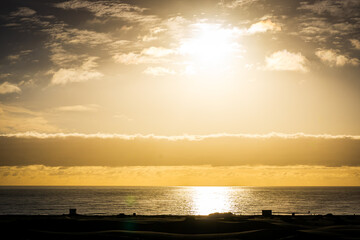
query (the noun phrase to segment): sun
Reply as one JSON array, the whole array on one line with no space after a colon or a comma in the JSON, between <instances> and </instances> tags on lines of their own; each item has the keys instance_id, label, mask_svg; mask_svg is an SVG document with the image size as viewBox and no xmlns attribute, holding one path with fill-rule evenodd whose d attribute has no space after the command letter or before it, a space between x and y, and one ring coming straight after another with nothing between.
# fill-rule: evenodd
<instances>
[{"instance_id":1,"label":"sun","mask_svg":"<svg viewBox=\"0 0 360 240\"><path fill-rule=\"evenodd\" d=\"M179 52L186 57L193 67L211 69L216 65L218 67L223 67L227 65L236 58L241 51L241 47L237 41L237 29L233 28L225 28L220 24L198 23L191 25L191 32L190 37L183 39L179 48Z\"/></svg>"}]
</instances>

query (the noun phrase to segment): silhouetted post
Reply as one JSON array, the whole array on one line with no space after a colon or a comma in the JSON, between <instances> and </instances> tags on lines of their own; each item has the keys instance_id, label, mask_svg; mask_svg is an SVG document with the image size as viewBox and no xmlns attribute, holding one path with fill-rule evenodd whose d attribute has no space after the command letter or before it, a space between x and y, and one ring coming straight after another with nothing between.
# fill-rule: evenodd
<instances>
[{"instance_id":1,"label":"silhouetted post","mask_svg":"<svg viewBox=\"0 0 360 240\"><path fill-rule=\"evenodd\" d=\"M69 209L69 214L70 216L74 216L77 215L76 210L77 209Z\"/></svg>"}]
</instances>

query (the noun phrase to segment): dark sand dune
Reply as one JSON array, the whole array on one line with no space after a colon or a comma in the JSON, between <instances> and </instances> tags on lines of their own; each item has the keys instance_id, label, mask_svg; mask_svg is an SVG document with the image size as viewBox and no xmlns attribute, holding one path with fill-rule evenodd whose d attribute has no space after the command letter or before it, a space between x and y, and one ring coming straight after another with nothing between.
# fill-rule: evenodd
<instances>
[{"instance_id":1,"label":"dark sand dune","mask_svg":"<svg viewBox=\"0 0 360 240\"><path fill-rule=\"evenodd\" d=\"M196 217L172 216L81 216L83 215L69 216L65 215L63 216L0 216L1 231L5 239L85 239L89 240L98 239L208 239L328 239L360 239L360 216L274 216L270 217L252 216L210 217L198 216Z\"/></svg>"}]
</instances>

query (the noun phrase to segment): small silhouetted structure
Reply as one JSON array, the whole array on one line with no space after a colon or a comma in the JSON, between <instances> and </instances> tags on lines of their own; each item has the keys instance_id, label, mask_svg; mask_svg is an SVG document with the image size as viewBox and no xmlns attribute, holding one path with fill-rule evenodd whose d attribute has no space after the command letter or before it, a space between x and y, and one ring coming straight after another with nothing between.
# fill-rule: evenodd
<instances>
[{"instance_id":1,"label":"small silhouetted structure","mask_svg":"<svg viewBox=\"0 0 360 240\"><path fill-rule=\"evenodd\" d=\"M293 212L292 214L293 218L295 216L295 212Z\"/></svg>"},{"instance_id":2,"label":"small silhouetted structure","mask_svg":"<svg viewBox=\"0 0 360 240\"><path fill-rule=\"evenodd\" d=\"M69 209L69 215L72 216L76 216L77 215L76 210L78 209Z\"/></svg>"},{"instance_id":3,"label":"small silhouetted structure","mask_svg":"<svg viewBox=\"0 0 360 240\"><path fill-rule=\"evenodd\" d=\"M121 213L116 216L118 217L125 217L125 214L123 213Z\"/></svg>"},{"instance_id":4,"label":"small silhouetted structure","mask_svg":"<svg viewBox=\"0 0 360 240\"><path fill-rule=\"evenodd\" d=\"M272 210L262 210L262 216L267 216L265 217L269 216L272 216Z\"/></svg>"},{"instance_id":5,"label":"small silhouetted structure","mask_svg":"<svg viewBox=\"0 0 360 240\"><path fill-rule=\"evenodd\" d=\"M133 213L133 216L136 216L136 213Z\"/></svg>"}]
</instances>

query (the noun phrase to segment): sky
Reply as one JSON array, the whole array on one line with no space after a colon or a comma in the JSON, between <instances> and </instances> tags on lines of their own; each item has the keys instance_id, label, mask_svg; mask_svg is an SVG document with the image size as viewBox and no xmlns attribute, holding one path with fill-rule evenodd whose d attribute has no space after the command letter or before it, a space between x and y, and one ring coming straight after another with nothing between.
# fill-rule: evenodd
<instances>
[{"instance_id":1,"label":"sky","mask_svg":"<svg viewBox=\"0 0 360 240\"><path fill-rule=\"evenodd\" d=\"M360 2L356 0L289 1L285 0L151 0L120 1L116 0L68 0L45 1L5 0L0 5L0 185L228 185L273 186L292 185L360 186Z\"/></svg>"}]
</instances>

